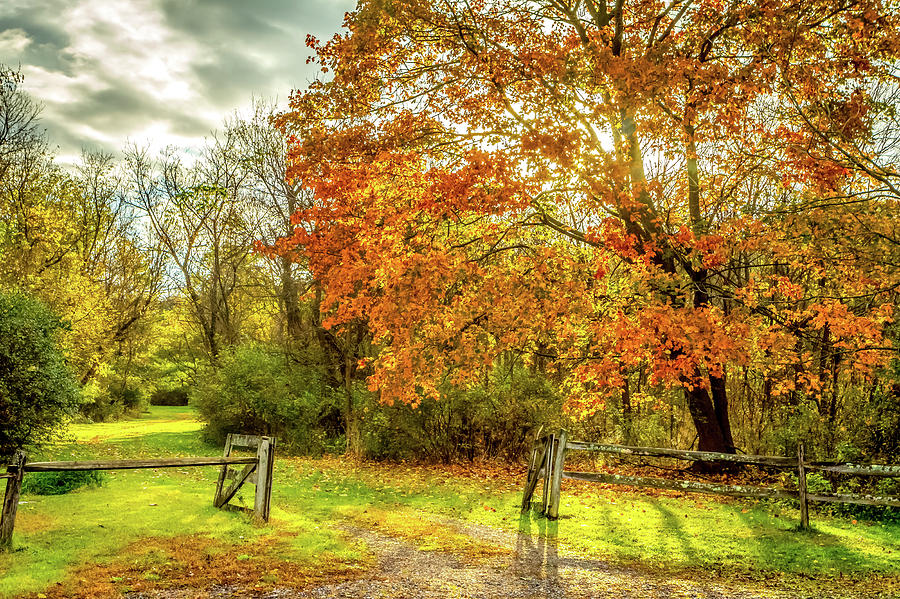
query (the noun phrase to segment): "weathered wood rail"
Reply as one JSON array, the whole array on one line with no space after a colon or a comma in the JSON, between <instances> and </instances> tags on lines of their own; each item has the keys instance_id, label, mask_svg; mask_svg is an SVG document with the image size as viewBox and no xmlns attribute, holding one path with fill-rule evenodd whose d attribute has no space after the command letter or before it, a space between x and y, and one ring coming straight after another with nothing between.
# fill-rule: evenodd
<instances>
[{"instance_id":1,"label":"weathered wood rail","mask_svg":"<svg viewBox=\"0 0 900 599\"><path fill-rule=\"evenodd\" d=\"M269 517L276 438L229 434L226 440L224 455L220 457L203 457L86 461L27 462L25 454L21 451L16 453L5 474L0 474L0 479L7 480L0 521L0 551L11 549L14 526L24 473L33 472L116 470L129 469L222 466L215 493L214 504L217 508L249 511L264 522L268 522ZM254 506L252 510L228 503L246 482L256 484ZM231 456L232 449L238 447L256 449L256 456ZM243 469L238 473L229 467L243 465ZM227 479L233 479L233 483L225 490L224 484Z\"/></svg>"},{"instance_id":2,"label":"weathered wood rail","mask_svg":"<svg viewBox=\"0 0 900 599\"><path fill-rule=\"evenodd\" d=\"M252 456L245 457L231 457L225 458L213 457L191 458L119 460L101 461L67 461L45 462L31 462L24 465L24 472L79 471L111 470L181 467L220 465L249 464L257 462L257 458Z\"/></svg>"},{"instance_id":3,"label":"weathered wood rail","mask_svg":"<svg viewBox=\"0 0 900 599\"><path fill-rule=\"evenodd\" d=\"M859 464L830 461L806 461L802 443L796 457L744 455L697 451L601 444L566 440L566 430L541 436L533 447L522 503L522 511L528 510L539 479L544 478L544 489L540 512L552 520L558 517L561 483L562 478L610 484L664 489L739 497L762 498L784 498L798 500L800 509L800 528L809 528L808 502L828 502L893 507L900 507L900 497L857 494L809 494L807 488L807 471L822 471L855 476L890 477L900 478L900 466L873 464ZM565 454L570 451L590 451L622 456L640 456L677 459L681 460L749 465L786 470L797 470L798 490L793 490L743 485L716 484L693 481L631 476L593 472L564 471Z\"/></svg>"}]
</instances>

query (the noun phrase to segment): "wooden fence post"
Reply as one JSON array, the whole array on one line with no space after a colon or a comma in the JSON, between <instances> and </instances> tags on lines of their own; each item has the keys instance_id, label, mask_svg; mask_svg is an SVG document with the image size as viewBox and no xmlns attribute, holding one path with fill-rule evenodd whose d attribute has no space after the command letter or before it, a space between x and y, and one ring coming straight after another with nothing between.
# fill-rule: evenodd
<instances>
[{"instance_id":1,"label":"wooden fence post","mask_svg":"<svg viewBox=\"0 0 900 599\"><path fill-rule=\"evenodd\" d=\"M548 519L555 520L558 518L560 498L561 484L566 449L567 431L563 429L559 432L552 476L550 500L550 506L548 514Z\"/></svg>"},{"instance_id":2,"label":"wooden fence post","mask_svg":"<svg viewBox=\"0 0 900 599\"><path fill-rule=\"evenodd\" d=\"M262 437L257 452L258 462L256 470L257 478L256 491L254 505L254 515L264 522L268 522L269 518L275 447L275 438Z\"/></svg>"},{"instance_id":3,"label":"wooden fence post","mask_svg":"<svg viewBox=\"0 0 900 599\"><path fill-rule=\"evenodd\" d=\"M548 510L549 500L549 496L551 488L551 481L554 458L556 435L552 433L548 437L548 448L544 464L544 480L541 513L546 516Z\"/></svg>"},{"instance_id":4,"label":"wooden fence post","mask_svg":"<svg viewBox=\"0 0 900 599\"><path fill-rule=\"evenodd\" d=\"M10 550L12 546L12 539L22 482L24 474L24 465L26 461L26 455L21 451L17 451L14 456L13 461L6 470L11 476L7 478L6 490L2 510L0 514L0 551Z\"/></svg>"},{"instance_id":5,"label":"wooden fence post","mask_svg":"<svg viewBox=\"0 0 900 599\"><path fill-rule=\"evenodd\" d=\"M808 507L807 486L805 460L805 452L804 443L798 444L798 481L800 508L800 529L805 530L809 528L809 518Z\"/></svg>"},{"instance_id":6,"label":"wooden fence post","mask_svg":"<svg viewBox=\"0 0 900 599\"><path fill-rule=\"evenodd\" d=\"M536 488L540 475L543 470L549 448L547 441L543 441L539 447L535 447L528 477L526 483L522 501L521 510L523 512L528 511L531 506L531 500Z\"/></svg>"}]
</instances>

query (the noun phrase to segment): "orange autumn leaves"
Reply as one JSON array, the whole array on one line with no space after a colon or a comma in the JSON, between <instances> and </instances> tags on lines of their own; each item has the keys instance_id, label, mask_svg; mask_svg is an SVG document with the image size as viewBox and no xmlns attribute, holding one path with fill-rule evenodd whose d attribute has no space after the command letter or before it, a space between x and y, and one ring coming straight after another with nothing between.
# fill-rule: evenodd
<instances>
[{"instance_id":1,"label":"orange autumn leaves","mask_svg":"<svg viewBox=\"0 0 900 599\"><path fill-rule=\"evenodd\" d=\"M296 95L280 124L296 137L291 175L315 192L316 206L294 216L298 231L274 249L301 252L325 290L326 327L363 320L376 342L369 385L387 401L419 402L424 396L438 396L441 384L470 385L505 352L518 355L527 363L543 359L564 384L574 410L586 414L620 391L628 374L641 369L655 385L703 389L735 368L752 367L781 393L822 391L824 355L851 376L864 376L889 359L892 340L886 339L900 283L893 226L898 198L872 190L887 176L860 159L884 112L867 92L900 49L886 8L874 1L836 10L829 4L694 2L669 10L660 2L420 2L364 1L347 19L347 34L312 46L329 78Z\"/></svg>"},{"instance_id":2,"label":"orange autumn leaves","mask_svg":"<svg viewBox=\"0 0 900 599\"><path fill-rule=\"evenodd\" d=\"M410 385L418 386L420 394L436 393L431 382L453 363L471 363L484 339L478 338L476 325L486 317L478 307L450 293L454 290L463 297L478 293L498 298L511 298L510 289L486 272L482 263L511 250L500 222L493 218L495 212L513 213L526 205L527 189L509 177L507 164L484 153L471 154L463 167L453 171L427 168L423 161L410 155L384 153L370 163L342 167L341 173L332 170L327 181L314 186L321 203L298 217L313 230L300 227L292 239L282 241L282 247L302 244L310 266L325 287L324 308L329 311L325 326L336 326L354 319L366 320L376 342L385 345L376 362L379 368L369 385L387 390L382 397L388 402L396 398L416 403L416 396L410 393Z\"/></svg>"}]
</instances>

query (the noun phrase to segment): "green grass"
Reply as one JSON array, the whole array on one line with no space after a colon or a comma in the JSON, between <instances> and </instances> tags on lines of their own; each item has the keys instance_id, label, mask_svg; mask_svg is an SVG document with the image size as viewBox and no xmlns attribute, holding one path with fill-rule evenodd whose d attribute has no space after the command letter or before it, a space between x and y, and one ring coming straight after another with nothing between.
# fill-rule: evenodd
<instances>
[{"instance_id":1,"label":"green grass","mask_svg":"<svg viewBox=\"0 0 900 599\"><path fill-rule=\"evenodd\" d=\"M200 534L239 548L273 532L271 528L254 526L245 515L218 510L212 506L217 468L199 468L110 471L102 488L83 489L61 496L23 495L17 516L14 553L0 554L0 596L14 596L21 593L38 591L64 578L75 565L88 563L107 563L119 558L122 549L144 537L173 537L183 535ZM220 455L221 449L204 445L197 434L202 426L191 409L154 406L148 415L136 420L90 425L74 425L70 431L76 442L61 445L43 455L41 459L52 459L160 457L170 455ZM290 533L287 558L312 564L323 556L344 561L356 561L365 558L359 545L311 519L302 511L274 510L279 532ZM252 487L238 493L245 505L252 504Z\"/></svg>"},{"instance_id":2,"label":"green grass","mask_svg":"<svg viewBox=\"0 0 900 599\"><path fill-rule=\"evenodd\" d=\"M135 554L134 543L147 538L173 538L192 535L215 540L220 551L231 552L237 560L261 560L260 547L277 541L280 556L314 569L325 560L347 564L368 561L366 549L331 526L338 520L372 524L372 509L381 515L378 530L417 540L422 549L446 550L460 544L460 552L491 551L465 543L448 528L403 525L418 513L426 521L429 513L506 529L530 545L539 534L556 540L559 553L626 563L657 571L686 572L697 577L721 574L740 578L826 581L845 576L865 586L866 581L900 581L900 525L859 522L813 514L814 531L797 532L797 511L779 505L735 501L721 502L697 495L678 498L614 492L590 485L564 486L559 521L551 523L533 514L519 515L521 480L490 467L462 472L452 469L347 462L337 458L315 459L279 457L276 464L271 527L255 527L245 515L217 510L211 504L217 468L111 471L103 487L82 489L63 496L23 496L16 527L15 552L0 555L0 597L39 591L70 576L85 564L135 563L148 557ZM122 458L220 454L221 449L202 443L199 432L202 426L191 408L155 407L141 419L71 427L71 441L52 448L40 459ZM252 502L252 485L244 493L246 502ZM147 581L164 575L154 569Z\"/></svg>"},{"instance_id":3,"label":"green grass","mask_svg":"<svg viewBox=\"0 0 900 599\"><path fill-rule=\"evenodd\" d=\"M535 513L519 516L520 489L510 490L475 480L449 482L445 479L399 472L391 481L390 468L343 470L310 461L297 475L299 480L281 488L281 501L287 503L318 504L323 519L336 507L361 510L371 505L401 506L511 530L529 536L540 533L557 539L561 552L671 570L690 570L738 574L743 577L763 579L778 574L829 578L841 574L863 579L872 576L900 577L900 527L896 524L860 523L813 514L814 529L806 532L797 531L798 511L772 504L737 501L721 502L697 495L675 498L616 492L582 486L576 491L564 485L559 521L549 522Z\"/></svg>"},{"instance_id":4,"label":"green grass","mask_svg":"<svg viewBox=\"0 0 900 599\"><path fill-rule=\"evenodd\" d=\"M137 418L105 423L87 424L73 424L69 426L66 436L68 443L59 444L46 452L47 459L75 459L79 457L117 457L126 458L135 457L205 455L221 455L221 448L208 445L202 441L200 432L204 424L198 420L196 412L193 407L167 406L151 406L150 411Z\"/></svg>"}]
</instances>

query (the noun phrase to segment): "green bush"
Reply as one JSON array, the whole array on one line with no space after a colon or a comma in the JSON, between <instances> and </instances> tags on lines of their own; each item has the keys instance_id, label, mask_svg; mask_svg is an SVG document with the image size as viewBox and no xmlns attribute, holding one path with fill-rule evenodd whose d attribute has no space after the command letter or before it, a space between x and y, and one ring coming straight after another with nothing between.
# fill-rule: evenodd
<instances>
[{"instance_id":1,"label":"green bush","mask_svg":"<svg viewBox=\"0 0 900 599\"><path fill-rule=\"evenodd\" d=\"M42 495L61 495L86 486L101 486L105 478L100 471L60 471L58 472L40 472L27 474L22 480L22 492L27 494Z\"/></svg>"},{"instance_id":2,"label":"green bush","mask_svg":"<svg viewBox=\"0 0 900 599\"><path fill-rule=\"evenodd\" d=\"M58 333L65 325L47 306L29 296L19 293L0 292L0 458L6 458L24 446L37 446L54 438L64 420L74 414L78 404L77 385L56 342Z\"/></svg>"},{"instance_id":3,"label":"green bush","mask_svg":"<svg viewBox=\"0 0 900 599\"><path fill-rule=\"evenodd\" d=\"M205 432L208 439L219 444L227 433L258 434L276 436L282 446L301 453L315 454L323 452L327 446L326 429L323 422L334 416L334 395L322 381L320 374L315 368L290 363L281 352L256 344L247 344L222 353L219 357L218 367L203 378L203 384L195 390L195 402L201 414L208 423Z\"/></svg>"},{"instance_id":4,"label":"green bush","mask_svg":"<svg viewBox=\"0 0 900 599\"><path fill-rule=\"evenodd\" d=\"M900 496L900 480L888 478L881 479L872 477L852 477L838 485L837 494L858 494L878 496ZM890 521L895 522L900 521L900 509L891 507L848 504L837 504L830 504L830 512L836 515L874 521Z\"/></svg>"},{"instance_id":5,"label":"green bush","mask_svg":"<svg viewBox=\"0 0 900 599\"><path fill-rule=\"evenodd\" d=\"M101 422L115 420L127 415L137 415L143 411L146 404L142 391L135 387L124 385L110 376L102 374L95 380L83 386L81 404L78 411L92 422Z\"/></svg>"},{"instance_id":6,"label":"green bush","mask_svg":"<svg viewBox=\"0 0 900 599\"><path fill-rule=\"evenodd\" d=\"M832 494L834 490L832 483L826 477L819 473L807 471L806 475L807 491L810 494ZM789 471L791 472L783 472L780 477L782 485L785 489L795 491L799 490L799 482L797 472ZM788 505L795 501L795 499L785 500Z\"/></svg>"},{"instance_id":7,"label":"green bush","mask_svg":"<svg viewBox=\"0 0 900 599\"><path fill-rule=\"evenodd\" d=\"M829 494L833 493L833 485L826 477L819 473L815 472L807 472L806 478L807 486L807 492L811 494Z\"/></svg>"},{"instance_id":8,"label":"green bush","mask_svg":"<svg viewBox=\"0 0 900 599\"><path fill-rule=\"evenodd\" d=\"M561 398L546 378L519 367L510 369L495 369L486 385L467 389L449 386L443 387L441 400L425 399L415 410L405 405L382 406L369 393L363 407L363 426L364 448L367 456L379 459L425 458L445 462L483 458L516 459L525 452L529 433L538 426L557 427L561 424Z\"/></svg>"}]
</instances>

